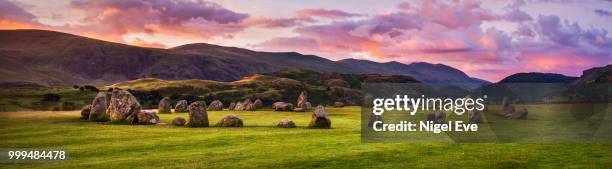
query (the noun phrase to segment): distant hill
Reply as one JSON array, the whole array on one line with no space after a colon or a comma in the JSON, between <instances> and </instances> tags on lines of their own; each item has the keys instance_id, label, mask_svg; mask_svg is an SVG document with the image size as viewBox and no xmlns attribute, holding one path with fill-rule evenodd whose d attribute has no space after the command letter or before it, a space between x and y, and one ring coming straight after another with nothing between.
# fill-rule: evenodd
<instances>
[{"instance_id":1,"label":"distant hill","mask_svg":"<svg viewBox=\"0 0 612 169\"><path fill-rule=\"evenodd\" d=\"M530 73L519 73L511 75L498 82L501 83L570 83L574 82L579 79L577 78L579 77L574 77L562 75L563 74L545 73L532 72Z\"/></svg>"},{"instance_id":2,"label":"distant hill","mask_svg":"<svg viewBox=\"0 0 612 169\"><path fill-rule=\"evenodd\" d=\"M0 30L0 81L5 87L16 86L34 86L38 85L47 86L70 86L76 84L85 84L102 85L142 78L154 78L170 80L191 79L211 80L228 82L238 80L255 73L263 73L276 71L285 68L301 68L313 70L319 72L334 72L348 74L356 74L375 73L383 75L406 75L427 83L488 83L485 81L473 78L458 70L445 65L424 63L403 64L398 62L381 63L364 60L349 59L335 62L324 58L312 55L304 55L293 52L261 52L232 47L226 47L201 43L184 45L169 49L146 48L104 41L58 32L39 30Z\"/></svg>"},{"instance_id":3,"label":"distant hill","mask_svg":"<svg viewBox=\"0 0 612 169\"><path fill-rule=\"evenodd\" d=\"M383 63L375 62L367 60L350 59L338 60L338 62L346 64L352 67L359 67L363 72L361 73L371 73L394 74L402 74L411 76L420 81L427 83L465 83L486 84L490 83L487 81L470 77L462 71L446 65L440 64L433 64L422 62L417 62L409 64L403 64L395 61Z\"/></svg>"}]
</instances>

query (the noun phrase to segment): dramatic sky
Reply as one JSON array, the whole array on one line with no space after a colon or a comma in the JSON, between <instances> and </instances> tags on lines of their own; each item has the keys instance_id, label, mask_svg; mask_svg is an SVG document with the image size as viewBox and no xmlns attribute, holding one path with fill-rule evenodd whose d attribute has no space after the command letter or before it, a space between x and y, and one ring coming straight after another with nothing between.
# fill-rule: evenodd
<instances>
[{"instance_id":1,"label":"dramatic sky","mask_svg":"<svg viewBox=\"0 0 612 169\"><path fill-rule=\"evenodd\" d=\"M88 0L0 0L0 29L36 28L60 31L116 42L149 47L168 48L190 43L203 42L266 51L294 51L306 54L313 54L333 60L349 58L366 59L382 62L397 61L405 63L418 62L440 63L449 65L462 70L471 76L493 81L497 81L504 77L517 72L550 72L578 76L587 68L610 64L612 56L612 35L607 33L612 30L612 0L567 0L481 1L473 0L430 1L362 0L307 0L301 1L273 0L195 0L191 1L155 0L112 0L108 1Z\"/></svg>"}]
</instances>

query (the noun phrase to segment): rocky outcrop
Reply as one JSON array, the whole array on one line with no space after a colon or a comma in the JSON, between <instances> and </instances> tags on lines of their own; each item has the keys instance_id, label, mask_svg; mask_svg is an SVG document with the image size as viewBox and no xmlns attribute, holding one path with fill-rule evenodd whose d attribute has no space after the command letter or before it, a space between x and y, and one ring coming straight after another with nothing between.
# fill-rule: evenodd
<instances>
[{"instance_id":1,"label":"rocky outcrop","mask_svg":"<svg viewBox=\"0 0 612 169\"><path fill-rule=\"evenodd\" d=\"M91 105L92 105L91 110L89 114L89 120L92 121L102 122L110 120L109 119L107 112L106 114L107 108L107 103L106 94L102 92L99 92L95 97Z\"/></svg>"},{"instance_id":2,"label":"rocky outcrop","mask_svg":"<svg viewBox=\"0 0 612 169\"><path fill-rule=\"evenodd\" d=\"M329 117L327 112L325 112L325 110L323 106L320 105L316 107L315 110L312 115L311 118L309 125L309 128L330 128L331 126L331 121Z\"/></svg>"},{"instance_id":3,"label":"rocky outcrop","mask_svg":"<svg viewBox=\"0 0 612 169\"><path fill-rule=\"evenodd\" d=\"M188 112L188 102L185 100L181 100L177 101L177 102L175 106L174 112L177 113L181 113Z\"/></svg>"},{"instance_id":4,"label":"rocky outcrop","mask_svg":"<svg viewBox=\"0 0 612 169\"><path fill-rule=\"evenodd\" d=\"M223 103L219 100L213 100L215 101L211 102L207 109L209 111L221 111L223 108Z\"/></svg>"},{"instance_id":5,"label":"rocky outcrop","mask_svg":"<svg viewBox=\"0 0 612 169\"><path fill-rule=\"evenodd\" d=\"M203 101L197 101L195 102L194 102L188 106L189 116L189 121L187 122L187 126L192 127L207 127L209 126L209 122L207 113L206 108L206 103Z\"/></svg>"},{"instance_id":6,"label":"rocky outcrop","mask_svg":"<svg viewBox=\"0 0 612 169\"><path fill-rule=\"evenodd\" d=\"M86 120L90 119L89 118L89 117L91 110L92 106L91 105L87 105L83 107L82 106L81 113L81 117L79 118Z\"/></svg>"},{"instance_id":7,"label":"rocky outcrop","mask_svg":"<svg viewBox=\"0 0 612 169\"><path fill-rule=\"evenodd\" d=\"M294 122L292 120L288 119L284 119L280 121L277 125L277 127L284 128L295 128L296 126Z\"/></svg>"},{"instance_id":8,"label":"rocky outcrop","mask_svg":"<svg viewBox=\"0 0 612 169\"><path fill-rule=\"evenodd\" d=\"M171 113L172 105L171 107L170 99L169 97L165 97L159 101L158 112L158 113L163 114L167 114Z\"/></svg>"},{"instance_id":9,"label":"rocky outcrop","mask_svg":"<svg viewBox=\"0 0 612 169\"><path fill-rule=\"evenodd\" d=\"M228 115L220 120L215 126L218 127L243 127L243 122L238 116L234 115Z\"/></svg>"},{"instance_id":10,"label":"rocky outcrop","mask_svg":"<svg viewBox=\"0 0 612 169\"><path fill-rule=\"evenodd\" d=\"M136 119L137 119L137 115L141 112L141 106L138 101L130 92L123 90L114 90L112 93L109 106L107 112L110 116L111 121L117 122L121 122L125 121L131 123Z\"/></svg>"}]
</instances>

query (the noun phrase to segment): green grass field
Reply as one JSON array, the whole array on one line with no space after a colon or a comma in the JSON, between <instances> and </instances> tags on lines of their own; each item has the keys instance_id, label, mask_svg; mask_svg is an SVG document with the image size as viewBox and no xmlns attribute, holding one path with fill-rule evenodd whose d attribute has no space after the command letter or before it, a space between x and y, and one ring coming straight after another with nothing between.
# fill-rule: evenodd
<instances>
[{"instance_id":1,"label":"green grass field","mask_svg":"<svg viewBox=\"0 0 612 169\"><path fill-rule=\"evenodd\" d=\"M0 148L62 148L69 151L69 160L60 162L38 163L0 164L0 168L311 168L315 167L332 168L529 168L612 168L612 144L553 144L445 143L361 143L360 130L360 107L346 107L344 108L328 108L333 129L310 129L304 128L310 117L311 112L277 112L266 110L252 112L216 111L209 112L209 118L213 124L227 114L236 114L245 121L245 128L187 128L164 125L145 126L137 125L116 125L90 122L79 120L79 111L36 111L0 112ZM298 127L293 129L275 128L276 123L285 117L295 121ZM186 113L173 114L160 114L162 121L168 123L176 116L188 117Z\"/></svg>"}]
</instances>

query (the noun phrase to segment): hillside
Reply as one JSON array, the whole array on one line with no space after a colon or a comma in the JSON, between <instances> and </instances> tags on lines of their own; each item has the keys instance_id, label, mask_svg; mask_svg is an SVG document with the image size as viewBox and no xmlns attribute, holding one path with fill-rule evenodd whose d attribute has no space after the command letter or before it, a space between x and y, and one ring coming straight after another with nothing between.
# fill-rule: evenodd
<instances>
[{"instance_id":1,"label":"hillside","mask_svg":"<svg viewBox=\"0 0 612 169\"><path fill-rule=\"evenodd\" d=\"M146 78L117 83L101 88L105 90L112 88L126 89L131 91L146 105L156 105L161 96L171 96L173 101L180 98L185 99L191 102L197 98L204 100L213 100L218 99L224 102L233 102L242 100L247 98L254 99L261 99L265 105L270 105L274 102L279 101L286 101L291 102L296 100L301 91L307 91L309 100L314 104L330 104L336 101L341 101L351 105L361 104L362 94L360 90L362 83L375 83L386 82L409 83L420 83L409 76L394 75L396 76L388 76L373 74L364 74L360 75L350 74L328 73L321 73L304 69L289 68L265 74L256 74L237 81L229 82L222 82L192 79L188 80L164 80L152 78ZM150 96L156 97L151 99Z\"/></svg>"},{"instance_id":2,"label":"hillside","mask_svg":"<svg viewBox=\"0 0 612 169\"><path fill-rule=\"evenodd\" d=\"M75 84L83 84L104 85L142 78L154 78L170 80L191 79L211 80L228 82L238 80L255 73L264 73L271 72L285 68L303 68L321 72L333 72L349 74L377 73L384 75L407 75L428 83L441 82L482 82L469 77L459 70L444 65L424 63L419 63L406 65L397 62L385 63L380 63L368 61L369 66L342 61L335 62L324 58L312 55L304 55L293 52L260 52L232 47L226 47L201 43L195 44L189 44L169 49L146 48L104 41L58 32L39 30L0 30L0 83L3 87L22 86L71 86Z\"/></svg>"},{"instance_id":3,"label":"hillside","mask_svg":"<svg viewBox=\"0 0 612 169\"><path fill-rule=\"evenodd\" d=\"M499 81L501 82L498 83L571 83L579 79L577 78L579 77L573 77L562 75L563 74L545 73L532 72L530 73L519 73L511 75Z\"/></svg>"}]
</instances>

